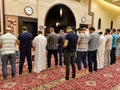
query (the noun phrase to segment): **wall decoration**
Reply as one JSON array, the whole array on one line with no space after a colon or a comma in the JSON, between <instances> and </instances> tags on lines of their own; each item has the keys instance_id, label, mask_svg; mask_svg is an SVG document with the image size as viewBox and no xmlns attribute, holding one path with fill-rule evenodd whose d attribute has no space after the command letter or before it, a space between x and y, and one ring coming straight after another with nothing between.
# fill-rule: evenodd
<instances>
[{"instance_id":1,"label":"wall decoration","mask_svg":"<svg viewBox=\"0 0 120 90\"><path fill-rule=\"evenodd\" d=\"M3 11L4 13L3 8L4 8L3 4L4 6L3 0L0 0L0 34L3 34L4 24L3 25L4 21L2 20L4 20Z\"/></svg>"},{"instance_id":2,"label":"wall decoration","mask_svg":"<svg viewBox=\"0 0 120 90\"><path fill-rule=\"evenodd\" d=\"M101 18L99 18L98 21L98 28L100 31L101 27Z\"/></svg>"},{"instance_id":3,"label":"wall decoration","mask_svg":"<svg viewBox=\"0 0 120 90\"><path fill-rule=\"evenodd\" d=\"M28 15L32 15L33 13L33 8L30 6L26 6L24 9L25 14Z\"/></svg>"},{"instance_id":4,"label":"wall decoration","mask_svg":"<svg viewBox=\"0 0 120 90\"><path fill-rule=\"evenodd\" d=\"M86 22L86 18L84 16L81 18L81 22L84 23Z\"/></svg>"},{"instance_id":5,"label":"wall decoration","mask_svg":"<svg viewBox=\"0 0 120 90\"><path fill-rule=\"evenodd\" d=\"M18 17L17 16L7 15L5 17L5 26L7 27L11 27L12 29L13 34L17 36L18 36Z\"/></svg>"},{"instance_id":6,"label":"wall decoration","mask_svg":"<svg viewBox=\"0 0 120 90\"><path fill-rule=\"evenodd\" d=\"M110 29L113 29L113 20L111 20L110 25Z\"/></svg>"}]
</instances>

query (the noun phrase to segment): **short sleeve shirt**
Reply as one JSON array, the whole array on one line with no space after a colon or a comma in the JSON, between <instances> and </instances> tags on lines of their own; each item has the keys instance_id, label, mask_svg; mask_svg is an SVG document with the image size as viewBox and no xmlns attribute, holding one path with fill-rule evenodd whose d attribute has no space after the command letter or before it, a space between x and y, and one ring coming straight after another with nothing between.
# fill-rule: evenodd
<instances>
[{"instance_id":1,"label":"short sleeve shirt","mask_svg":"<svg viewBox=\"0 0 120 90\"><path fill-rule=\"evenodd\" d=\"M112 39L113 37L112 44L112 48L115 48L117 43L118 35L116 34L112 34Z\"/></svg>"},{"instance_id":2,"label":"short sleeve shirt","mask_svg":"<svg viewBox=\"0 0 120 90\"><path fill-rule=\"evenodd\" d=\"M66 36L66 40L68 40L68 44L66 48L66 52L75 52L76 50L77 43L78 37L78 35L74 32L73 31L69 32Z\"/></svg>"},{"instance_id":3,"label":"short sleeve shirt","mask_svg":"<svg viewBox=\"0 0 120 90\"><path fill-rule=\"evenodd\" d=\"M0 43L2 44L2 48L1 51L2 55L10 54L14 54L15 52L15 50L16 46L15 46L17 38L16 37L16 36L10 33L6 33L6 34L0 36Z\"/></svg>"},{"instance_id":4,"label":"short sleeve shirt","mask_svg":"<svg viewBox=\"0 0 120 90\"><path fill-rule=\"evenodd\" d=\"M31 50L32 44L32 34L28 32L24 32L20 34L19 33L18 40L20 40L20 48L19 46L20 51L27 51Z\"/></svg>"}]
</instances>

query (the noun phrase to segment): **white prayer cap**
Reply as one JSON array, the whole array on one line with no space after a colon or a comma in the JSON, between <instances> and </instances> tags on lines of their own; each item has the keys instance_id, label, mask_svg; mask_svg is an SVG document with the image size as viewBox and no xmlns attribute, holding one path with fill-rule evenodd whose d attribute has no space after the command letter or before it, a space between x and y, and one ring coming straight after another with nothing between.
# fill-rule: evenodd
<instances>
[{"instance_id":1,"label":"white prayer cap","mask_svg":"<svg viewBox=\"0 0 120 90\"><path fill-rule=\"evenodd\" d=\"M12 30L11 27L6 27L6 30L10 30L11 31Z\"/></svg>"}]
</instances>

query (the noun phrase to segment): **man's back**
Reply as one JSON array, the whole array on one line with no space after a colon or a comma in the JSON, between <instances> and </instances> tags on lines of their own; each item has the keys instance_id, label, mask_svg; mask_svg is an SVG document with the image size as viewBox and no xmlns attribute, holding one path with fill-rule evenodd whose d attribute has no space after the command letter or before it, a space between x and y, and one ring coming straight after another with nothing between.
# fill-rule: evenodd
<instances>
[{"instance_id":1,"label":"man's back","mask_svg":"<svg viewBox=\"0 0 120 90\"><path fill-rule=\"evenodd\" d=\"M105 36L101 35L99 38L98 43L98 49L100 50L104 50L105 48L106 40L107 40Z\"/></svg>"},{"instance_id":2,"label":"man's back","mask_svg":"<svg viewBox=\"0 0 120 90\"><path fill-rule=\"evenodd\" d=\"M66 48L66 52L75 52L76 51L76 47L78 38L78 35L74 32L73 31L69 32L66 36L66 40L68 40L68 44Z\"/></svg>"},{"instance_id":3,"label":"man's back","mask_svg":"<svg viewBox=\"0 0 120 90\"><path fill-rule=\"evenodd\" d=\"M22 33L18 36L18 40L20 40L20 50L22 51L31 50L32 44L32 34L28 32L24 32Z\"/></svg>"},{"instance_id":4,"label":"man's back","mask_svg":"<svg viewBox=\"0 0 120 90\"><path fill-rule=\"evenodd\" d=\"M15 53L15 46L17 38L13 35L9 33L5 33L7 34L1 35L0 40L0 41L2 45L2 50L1 48L2 52L2 55L7 54Z\"/></svg>"},{"instance_id":5,"label":"man's back","mask_svg":"<svg viewBox=\"0 0 120 90\"><path fill-rule=\"evenodd\" d=\"M33 41L35 45L34 45L38 50L38 48L42 49L40 48L46 48L47 41L46 37L42 35L38 35L38 37L37 35ZM40 47L40 46L41 46L42 47Z\"/></svg>"},{"instance_id":6,"label":"man's back","mask_svg":"<svg viewBox=\"0 0 120 90\"><path fill-rule=\"evenodd\" d=\"M53 50L58 49L58 35L55 33L51 33L53 34L49 34L47 40L48 38L48 42L47 49L49 50Z\"/></svg>"},{"instance_id":7,"label":"man's back","mask_svg":"<svg viewBox=\"0 0 120 90\"><path fill-rule=\"evenodd\" d=\"M106 39L107 39L105 49L107 50L111 50L112 46L112 35L105 35Z\"/></svg>"},{"instance_id":8,"label":"man's back","mask_svg":"<svg viewBox=\"0 0 120 90\"><path fill-rule=\"evenodd\" d=\"M65 35L60 35L58 41L58 43L60 46L64 46L65 36L67 35L63 34Z\"/></svg>"},{"instance_id":9,"label":"man's back","mask_svg":"<svg viewBox=\"0 0 120 90\"><path fill-rule=\"evenodd\" d=\"M98 41L99 37L97 33L96 32L92 32L94 33L91 33L89 38L88 49L89 51L93 51L97 49L98 47Z\"/></svg>"},{"instance_id":10,"label":"man's back","mask_svg":"<svg viewBox=\"0 0 120 90\"><path fill-rule=\"evenodd\" d=\"M81 51L87 51L88 49L88 44L89 38L88 34L84 33L82 33L79 35L79 39L78 39L80 43L78 46L78 49L76 50Z\"/></svg>"},{"instance_id":11,"label":"man's back","mask_svg":"<svg viewBox=\"0 0 120 90\"><path fill-rule=\"evenodd\" d=\"M112 44L112 48L115 48L117 44L118 36L117 34L112 34L112 39L113 37Z\"/></svg>"}]
</instances>

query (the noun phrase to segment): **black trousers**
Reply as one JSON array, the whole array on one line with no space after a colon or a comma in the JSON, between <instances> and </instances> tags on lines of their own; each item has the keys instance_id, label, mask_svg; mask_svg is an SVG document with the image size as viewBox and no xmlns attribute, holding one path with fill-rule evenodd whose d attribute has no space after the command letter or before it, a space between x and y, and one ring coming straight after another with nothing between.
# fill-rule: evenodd
<instances>
[{"instance_id":1,"label":"black trousers","mask_svg":"<svg viewBox=\"0 0 120 90\"><path fill-rule=\"evenodd\" d=\"M72 67L72 78L75 78L76 74L75 60L75 52L71 52L69 53L67 52L65 56L66 60L65 58L66 71L66 80L69 80L69 76L70 68L70 63Z\"/></svg>"},{"instance_id":2,"label":"black trousers","mask_svg":"<svg viewBox=\"0 0 120 90\"><path fill-rule=\"evenodd\" d=\"M93 71L93 67L92 67L94 63L94 71L97 71L97 50L94 51L88 51L88 62L89 72L92 72Z\"/></svg>"},{"instance_id":3,"label":"black trousers","mask_svg":"<svg viewBox=\"0 0 120 90\"><path fill-rule=\"evenodd\" d=\"M110 54L111 60L110 64L113 65L111 64L115 64L116 60L116 56L115 52L116 50L116 46L114 49L113 47Z\"/></svg>"},{"instance_id":4,"label":"black trousers","mask_svg":"<svg viewBox=\"0 0 120 90\"><path fill-rule=\"evenodd\" d=\"M57 56L58 50L57 49L55 50L48 50L47 61L48 68L49 67L51 67L51 59L52 53L54 55L55 61L55 66L59 65L58 64L58 54Z\"/></svg>"},{"instance_id":5,"label":"black trousers","mask_svg":"<svg viewBox=\"0 0 120 90\"><path fill-rule=\"evenodd\" d=\"M30 74L32 71L32 63L31 54L31 50L28 51L20 51L20 55L19 68L19 74L22 74L23 64L24 66L25 57L27 57L28 69Z\"/></svg>"}]
</instances>

